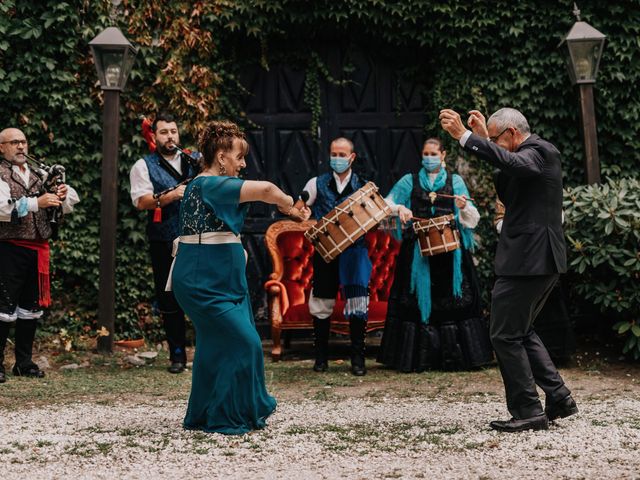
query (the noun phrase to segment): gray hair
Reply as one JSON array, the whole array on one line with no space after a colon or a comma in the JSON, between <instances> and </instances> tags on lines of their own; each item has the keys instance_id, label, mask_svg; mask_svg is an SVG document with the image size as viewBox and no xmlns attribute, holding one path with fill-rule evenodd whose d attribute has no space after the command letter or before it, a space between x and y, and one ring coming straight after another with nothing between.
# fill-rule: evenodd
<instances>
[{"instance_id":1,"label":"gray hair","mask_svg":"<svg viewBox=\"0 0 640 480\"><path fill-rule=\"evenodd\" d=\"M507 128L512 127L524 134L530 134L530 127L526 118L520 111L512 108L501 108L491 115L488 120L487 124L494 123L498 131L501 131Z\"/></svg>"}]
</instances>

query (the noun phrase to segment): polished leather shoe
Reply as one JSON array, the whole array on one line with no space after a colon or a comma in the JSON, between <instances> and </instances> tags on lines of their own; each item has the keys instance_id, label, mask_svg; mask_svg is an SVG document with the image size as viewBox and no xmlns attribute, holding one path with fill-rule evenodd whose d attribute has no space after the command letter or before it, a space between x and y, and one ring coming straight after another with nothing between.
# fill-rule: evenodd
<instances>
[{"instance_id":1,"label":"polished leather shoe","mask_svg":"<svg viewBox=\"0 0 640 480\"><path fill-rule=\"evenodd\" d=\"M33 364L24 367L14 366L12 372L14 376L22 376L34 378L41 378L45 377L45 372L39 369L37 365Z\"/></svg>"},{"instance_id":2,"label":"polished leather shoe","mask_svg":"<svg viewBox=\"0 0 640 480\"><path fill-rule=\"evenodd\" d=\"M313 366L313 371L318 372L326 372L328 369L328 363L323 361L320 361L316 360Z\"/></svg>"},{"instance_id":3,"label":"polished leather shoe","mask_svg":"<svg viewBox=\"0 0 640 480\"><path fill-rule=\"evenodd\" d=\"M562 400L554 404L545 407L545 412L550 422L560 418L564 418L574 414L578 413L578 409L575 400L569 395Z\"/></svg>"},{"instance_id":4,"label":"polished leather shoe","mask_svg":"<svg viewBox=\"0 0 640 480\"><path fill-rule=\"evenodd\" d=\"M0 383L5 383L6 381L6 376L4 371L0 371Z\"/></svg>"},{"instance_id":5,"label":"polished leather shoe","mask_svg":"<svg viewBox=\"0 0 640 480\"><path fill-rule=\"evenodd\" d=\"M362 376L366 375L366 370L365 366L361 365L352 365L351 368L351 373L355 376Z\"/></svg>"},{"instance_id":6,"label":"polished leather shoe","mask_svg":"<svg viewBox=\"0 0 640 480\"><path fill-rule=\"evenodd\" d=\"M490 423L490 427L495 430L505 432L518 432L528 430L547 430L549 427L549 420L545 414L541 414L541 415L525 419L516 419L512 418L507 421L493 421Z\"/></svg>"},{"instance_id":7,"label":"polished leather shoe","mask_svg":"<svg viewBox=\"0 0 640 480\"><path fill-rule=\"evenodd\" d=\"M172 363L168 368L168 372L176 374L182 373L186 368L186 364L181 362L172 362Z\"/></svg>"}]
</instances>

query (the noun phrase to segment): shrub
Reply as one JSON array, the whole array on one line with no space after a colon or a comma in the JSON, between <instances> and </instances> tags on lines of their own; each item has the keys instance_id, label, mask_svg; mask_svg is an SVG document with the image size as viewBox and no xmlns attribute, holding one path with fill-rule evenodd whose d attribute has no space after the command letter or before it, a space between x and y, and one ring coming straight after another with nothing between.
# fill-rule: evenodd
<instances>
[{"instance_id":1,"label":"shrub","mask_svg":"<svg viewBox=\"0 0 640 480\"><path fill-rule=\"evenodd\" d=\"M573 287L576 293L595 306L604 314L616 320L613 328L626 337L623 352L636 359L640 358L640 255L640 179L629 178L617 180L609 180L602 185L582 186L566 189L564 201L570 270L573 275Z\"/></svg>"}]
</instances>

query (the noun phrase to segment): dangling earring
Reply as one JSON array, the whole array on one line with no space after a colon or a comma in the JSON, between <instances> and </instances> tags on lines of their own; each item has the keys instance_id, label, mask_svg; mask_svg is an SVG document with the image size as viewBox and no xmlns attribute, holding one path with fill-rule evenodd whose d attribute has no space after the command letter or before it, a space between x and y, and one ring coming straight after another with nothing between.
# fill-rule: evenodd
<instances>
[{"instance_id":1,"label":"dangling earring","mask_svg":"<svg viewBox=\"0 0 640 480\"><path fill-rule=\"evenodd\" d=\"M225 174L226 176L226 169L224 165L220 161L220 169L219 167L220 175L224 176Z\"/></svg>"}]
</instances>

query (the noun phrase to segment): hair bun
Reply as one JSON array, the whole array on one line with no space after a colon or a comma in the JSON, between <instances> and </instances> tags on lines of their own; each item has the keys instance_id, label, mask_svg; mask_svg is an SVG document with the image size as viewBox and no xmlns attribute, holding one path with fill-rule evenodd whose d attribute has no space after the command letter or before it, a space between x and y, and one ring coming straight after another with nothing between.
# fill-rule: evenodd
<instances>
[{"instance_id":1,"label":"hair bun","mask_svg":"<svg viewBox=\"0 0 640 480\"><path fill-rule=\"evenodd\" d=\"M229 121L221 120L210 122L203 130L200 134L198 140L199 148L203 155L205 165L210 166L213 162L216 151L220 150L227 151L232 150L234 139L241 139L244 145L245 155L248 150L248 145L246 141L244 132L234 123Z\"/></svg>"}]
</instances>

